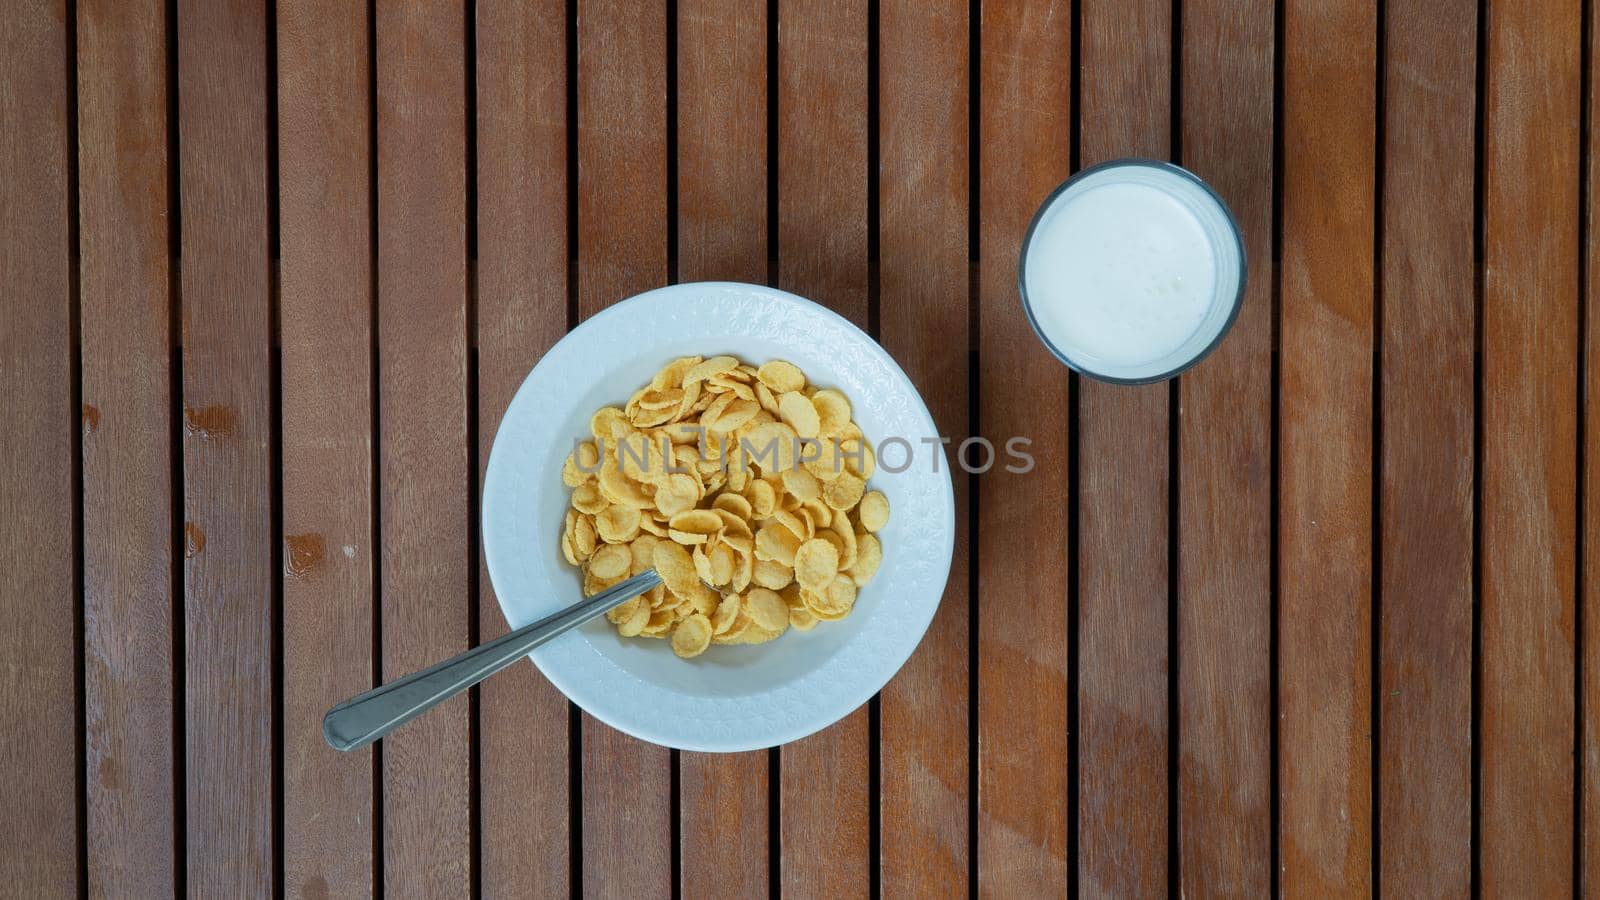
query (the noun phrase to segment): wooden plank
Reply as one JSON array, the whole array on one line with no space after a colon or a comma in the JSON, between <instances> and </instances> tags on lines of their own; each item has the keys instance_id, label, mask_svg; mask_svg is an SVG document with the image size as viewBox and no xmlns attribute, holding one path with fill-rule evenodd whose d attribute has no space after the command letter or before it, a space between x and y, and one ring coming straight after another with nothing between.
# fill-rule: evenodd
<instances>
[{"instance_id":1,"label":"wooden plank","mask_svg":"<svg viewBox=\"0 0 1600 900\"><path fill-rule=\"evenodd\" d=\"M578 11L578 216L579 312L584 318L621 299L667 283L666 8L665 1L583 0ZM582 820L583 884L578 886L586 896L665 896L672 886L671 753L628 736L584 715L582 726Z\"/></svg>"},{"instance_id":2,"label":"wooden plank","mask_svg":"<svg viewBox=\"0 0 1600 900\"><path fill-rule=\"evenodd\" d=\"M1271 890L1271 654L1272 303L1274 8L1270 0L1186 0L1181 14L1181 163L1208 181L1229 204L1244 234L1249 267L1243 307L1228 337L1204 363L1181 378L1178 568L1179 846L1180 895L1266 896Z\"/></svg>"},{"instance_id":3,"label":"wooden plank","mask_svg":"<svg viewBox=\"0 0 1600 900\"><path fill-rule=\"evenodd\" d=\"M1150 896L1167 890L1168 816L1168 596L1169 384L1118 387L1080 378L1079 441L1079 732L1080 736L1079 879L1084 893ZM1084 166L1127 155L1166 158L1170 152L1171 6L1163 0L1087 0L1082 6L1080 141Z\"/></svg>"},{"instance_id":4,"label":"wooden plank","mask_svg":"<svg viewBox=\"0 0 1600 900\"><path fill-rule=\"evenodd\" d=\"M980 431L999 448L1014 438L1027 438L1034 469L1020 474L998 468L980 481L977 567L979 777L976 846L980 894L998 897L1060 895L1069 881L1068 836L1075 813L1071 810L1068 623L1069 485L1069 373L1031 332L1017 296L1017 264L1023 235L1038 204L1070 171L1072 14L1066 5L1039 1L982 6L979 151ZM1019 547L1029 547L1025 565L1018 565Z\"/></svg>"},{"instance_id":5,"label":"wooden plank","mask_svg":"<svg viewBox=\"0 0 1600 900\"><path fill-rule=\"evenodd\" d=\"M378 301L379 436L383 678L389 680L465 649L469 636L468 493L477 488L469 480L467 450L466 216L465 17L459 5L445 0L414 0L377 7ZM464 694L383 740L384 890L402 896L465 895L470 885L471 810L469 704Z\"/></svg>"},{"instance_id":6,"label":"wooden plank","mask_svg":"<svg viewBox=\"0 0 1600 900\"><path fill-rule=\"evenodd\" d=\"M177 886L175 844L173 616L175 577L172 418L170 241L165 3L148 0L141 3L83 2L78 7L78 67L84 531L84 661L86 785L88 892L124 891L143 896L171 895Z\"/></svg>"},{"instance_id":7,"label":"wooden plank","mask_svg":"<svg viewBox=\"0 0 1600 900\"><path fill-rule=\"evenodd\" d=\"M867 180L867 119L868 4L862 0L778 0L778 230L779 286L829 307L864 328L868 325ZM870 727L865 706L822 732L784 746L780 753L781 893L787 896L841 897L865 894L871 867L869 772Z\"/></svg>"},{"instance_id":8,"label":"wooden plank","mask_svg":"<svg viewBox=\"0 0 1600 900\"><path fill-rule=\"evenodd\" d=\"M479 472L483 473L502 414L532 364L564 333L567 323L567 141L565 10L560 0L495 0L478 4L476 14L478 293L477 297ZM528 663L504 671L480 686L479 720L481 885L485 896L566 895L570 893L570 791L568 701ZM480 639L486 641L507 631L486 571L480 565Z\"/></svg>"},{"instance_id":9,"label":"wooden plank","mask_svg":"<svg viewBox=\"0 0 1600 900\"><path fill-rule=\"evenodd\" d=\"M681 281L726 280L765 283L768 277L767 41L769 25L764 7L737 0L678 0L677 71L678 276Z\"/></svg>"},{"instance_id":10,"label":"wooden plank","mask_svg":"<svg viewBox=\"0 0 1600 900\"><path fill-rule=\"evenodd\" d=\"M664 285L667 281L666 138L666 13L664 0L630 3L619 0L583 0L578 9L578 137L579 169L578 212L579 312L582 319L632 294Z\"/></svg>"},{"instance_id":11,"label":"wooden plank","mask_svg":"<svg viewBox=\"0 0 1600 900\"><path fill-rule=\"evenodd\" d=\"M868 8L863 0L780 0L778 16L778 123L779 279L782 286L827 306L861 326L867 323L867 109Z\"/></svg>"},{"instance_id":12,"label":"wooden plank","mask_svg":"<svg viewBox=\"0 0 1600 900\"><path fill-rule=\"evenodd\" d=\"M0 791L0 804L8 811L0 831L0 880L23 894L67 895L77 888L78 854L75 608L73 430L77 421L72 405L71 265L67 75L72 46L65 3L58 1L11 9L0 21L0 280L5 292L0 305L0 366L5 382L0 401L0 517L0 608L8 624L0 633L0 756L9 775Z\"/></svg>"},{"instance_id":13,"label":"wooden plank","mask_svg":"<svg viewBox=\"0 0 1600 900\"><path fill-rule=\"evenodd\" d=\"M1486 39L1484 263L1482 343L1481 644L1480 877L1483 894L1565 895L1573 889L1576 460L1579 134L1581 99L1581 4L1573 0L1532 5L1495 1L1488 6Z\"/></svg>"},{"instance_id":14,"label":"wooden plank","mask_svg":"<svg viewBox=\"0 0 1600 900\"><path fill-rule=\"evenodd\" d=\"M883 342L928 401L940 434L960 438L970 433L970 388L968 181L969 4L963 0L894 0L881 5L879 75L880 319ZM968 828L969 538L967 531L970 478L955 470L956 538L950 575L938 613L917 651L882 693L880 712L881 879L893 894L904 896L966 895L971 836Z\"/></svg>"},{"instance_id":15,"label":"wooden plank","mask_svg":"<svg viewBox=\"0 0 1600 900\"><path fill-rule=\"evenodd\" d=\"M188 890L198 894L264 894L273 890L273 678L271 320L267 146L267 44L265 4L257 0L179 0L178 47L182 248L183 445L185 530L185 704Z\"/></svg>"},{"instance_id":16,"label":"wooden plank","mask_svg":"<svg viewBox=\"0 0 1600 900\"><path fill-rule=\"evenodd\" d=\"M283 824L285 890L307 893L374 892L374 752L332 753L323 742L320 720L329 707L372 686L374 679L372 448L372 256L369 44L367 10L356 4L323 5L305 0L282 0L277 8L281 284L280 289L283 577Z\"/></svg>"},{"instance_id":17,"label":"wooden plank","mask_svg":"<svg viewBox=\"0 0 1600 900\"><path fill-rule=\"evenodd\" d=\"M677 85L678 277L680 281L725 280L764 283L768 280L767 160L767 19L765 5L732 0L680 0L678 7ZM769 754L765 751L739 754L680 753L680 888L684 897L734 897L767 896L770 879Z\"/></svg>"},{"instance_id":18,"label":"wooden plank","mask_svg":"<svg viewBox=\"0 0 1600 900\"><path fill-rule=\"evenodd\" d=\"M1472 818L1473 494L1475 325L1474 217L1477 8L1471 1L1391 5L1385 18L1381 358L1382 362L1381 621L1381 683L1374 688L1381 709L1379 782L1381 887L1396 896L1467 896L1471 889L1471 830Z\"/></svg>"},{"instance_id":19,"label":"wooden plank","mask_svg":"<svg viewBox=\"0 0 1600 900\"><path fill-rule=\"evenodd\" d=\"M1271 886L1270 705L1270 544L1272 285L1273 7L1268 3L1239 4L1199 0L1185 4L1182 20L1182 162L1213 185L1230 205L1245 236L1250 267L1244 306L1228 338L1204 364L1183 376L1180 416L1181 476L1178 571L1180 748L1179 791L1180 892L1267 895Z\"/></svg>"},{"instance_id":20,"label":"wooden plank","mask_svg":"<svg viewBox=\"0 0 1600 900\"><path fill-rule=\"evenodd\" d=\"M1584 489L1582 498L1584 567L1581 576L1582 627L1579 663L1582 674L1578 726L1583 739L1577 771L1583 793L1580 801L1579 888L1593 891L1600 887L1600 578L1595 564L1600 561L1600 465L1600 384L1600 318L1594 311L1600 308L1600 192L1590 187L1580 199L1579 213L1585 226L1585 281L1582 285L1585 333L1580 339L1584 341L1583 395L1584 399L1582 476ZM1586 147L1595 148L1597 115L1600 111L1600 92L1587 91L1588 134ZM1600 183L1600 155L1590 149L1583 161L1589 187ZM1600 32L1600 18L1590 15L1588 39L1592 49ZM1600 62L1591 50L1587 75L1592 86L1600 72Z\"/></svg>"},{"instance_id":21,"label":"wooden plank","mask_svg":"<svg viewBox=\"0 0 1600 900\"><path fill-rule=\"evenodd\" d=\"M1372 443L1375 13L1370 4L1291 0L1285 12L1281 309L1279 572L1279 753L1281 888L1291 896L1370 893L1371 889L1371 732Z\"/></svg>"}]
</instances>

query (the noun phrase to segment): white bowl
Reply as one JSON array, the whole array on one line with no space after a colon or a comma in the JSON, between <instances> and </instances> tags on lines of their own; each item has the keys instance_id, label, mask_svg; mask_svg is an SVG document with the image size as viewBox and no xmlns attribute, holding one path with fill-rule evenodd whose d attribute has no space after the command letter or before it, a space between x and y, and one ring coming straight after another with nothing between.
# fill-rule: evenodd
<instances>
[{"instance_id":1,"label":"white bowl","mask_svg":"<svg viewBox=\"0 0 1600 900\"><path fill-rule=\"evenodd\" d=\"M778 357L796 363L816 385L841 388L853 404L855 420L878 453L879 465L868 485L889 497L892 517L880 534L884 562L845 620L820 623L808 633L791 629L773 642L756 646L714 645L696 659L678 659L663 640L620 637L602 617L533 651L530 658L553 684L593 717L640 739L684 750L730 752L769 747L804 737L846 716L882 688L913 652L935 614L948 574L954 539L954 502L947 458L923 440L938 436L932 418L908 377L876 342L848 321L815 303L776 289L731 282L674 285L632 297L590 318L553 347L526 378L504 416L489 459L482 508L482 538L489 574L506 620L515 629L581 599L580 574L560 556L559 536L569 494L560 477L563 462L600 406L621 404L665 363L685 355L731 354L756 365ZM912 449L909 469L891 472L905 457L893 438L904 438Z\"/></svg>"}]
</instances>

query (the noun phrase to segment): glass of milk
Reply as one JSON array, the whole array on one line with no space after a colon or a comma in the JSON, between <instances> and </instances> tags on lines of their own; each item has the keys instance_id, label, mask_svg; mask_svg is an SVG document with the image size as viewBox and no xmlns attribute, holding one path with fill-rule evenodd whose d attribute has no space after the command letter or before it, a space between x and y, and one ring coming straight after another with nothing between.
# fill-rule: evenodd
<instances>
[{"instance_id":1,"label":"glass of milk","mask_svg":"<svg viewBox=\"0 0 1600 900\"><path fill-rule=\"evenodd\" d=\"M1219 343L1237 315L1245 287L1246 253L1236 220L1220 197L1198 177L1177 165L1147 159L1121 159L1083 169L1052 192L1035 215L1023 241L1018 278L1023 307L1035 331L1051 351L1072 369L1104 382L1132 384L1167 380L1197 363Z\"/></svg>"}]
</instances>

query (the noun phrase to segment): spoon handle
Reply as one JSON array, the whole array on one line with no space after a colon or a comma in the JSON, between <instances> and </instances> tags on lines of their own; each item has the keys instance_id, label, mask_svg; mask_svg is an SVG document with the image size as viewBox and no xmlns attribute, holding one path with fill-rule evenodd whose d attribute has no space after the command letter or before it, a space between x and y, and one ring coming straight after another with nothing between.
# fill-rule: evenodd
<instances>
[{"instance_id":1,"label":"spoon handle","mask_svg":"<svg viewBox=\"0 0 1600 900\"><path fill-rule=\"evenodd\" d=\"M345 752L365 746L438 704L504 668L542 644L662 583L659 574L652 568L565 609L446 660L363 693L333 707L323 718L323 734L329 746Z\"/></svg>"}]
</instances>

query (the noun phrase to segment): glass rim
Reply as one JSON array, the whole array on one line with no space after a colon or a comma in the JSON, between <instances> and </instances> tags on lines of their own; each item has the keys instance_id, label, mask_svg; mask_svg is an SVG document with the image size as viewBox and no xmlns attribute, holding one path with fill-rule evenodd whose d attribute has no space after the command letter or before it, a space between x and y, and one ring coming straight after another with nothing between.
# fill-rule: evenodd
<instances>
[{"instance_id":1,"label":"glass rim","mask_svg":"<svg viewBox=\"0 0 1600 900\"><path fill-rule=\"evenodd\" d=\"M1170 162L1142 157L1125 157L1106 161L1079 170L1053 189L1039 205L1024 234L1019 254L1017 284L1020 301L1030 326L1040 341L1059 361L1075 372L1105 383L1125 385L1151 384L1169 380L1192 368L1212 353L1231 329L1239 314L1247 284L1248 259L1243 236L1237 220L1228 204L1207 182L1186 168ZM1062 194L1091 175L1111 169L1131 167L1153 168L1168 171L1196 185L1218 205L1232 235L1238 251L1238 283L1225 320L1213 338L1197 353L1177 366L1152 375L1130 378L1103 373L1073 359L1047 337L1036 318L1026 285L1027 256L1036 232L1045 214Z\"/></svg>"}]
</instances>

